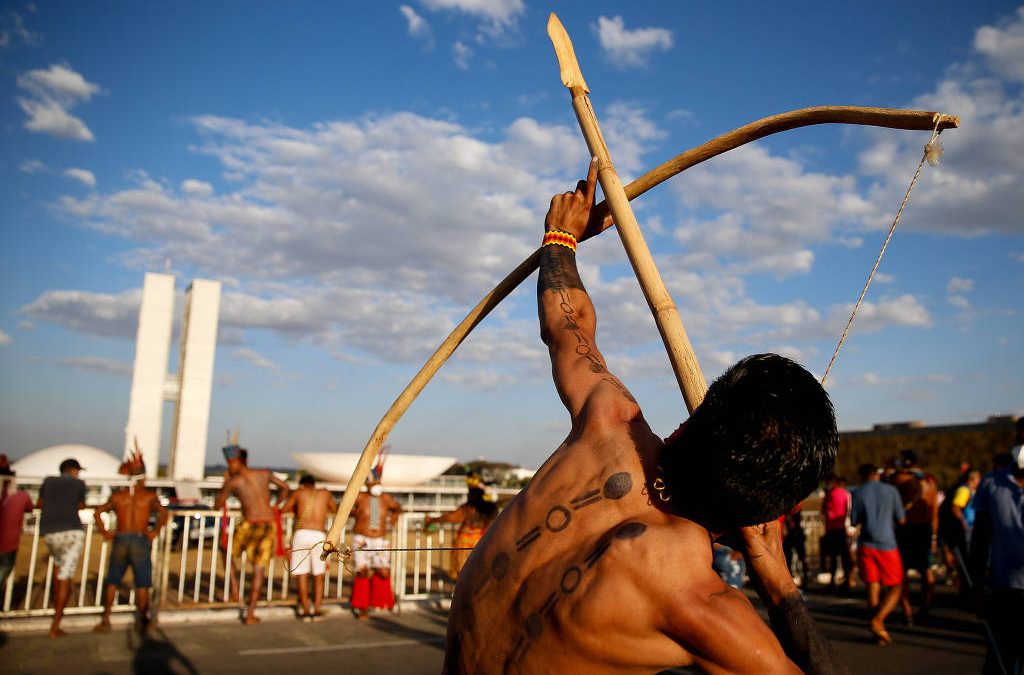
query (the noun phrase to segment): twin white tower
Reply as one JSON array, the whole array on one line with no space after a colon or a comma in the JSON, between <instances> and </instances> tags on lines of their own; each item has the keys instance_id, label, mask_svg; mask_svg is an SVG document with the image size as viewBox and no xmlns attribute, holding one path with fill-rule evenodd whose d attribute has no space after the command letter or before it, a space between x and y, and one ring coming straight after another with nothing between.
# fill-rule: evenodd
<instances>
[{"instance_id":1,"label":"twin white tower","mask_svg":"<svg viewBox=\"0 0 1024 675\"><path fill-rule=\"evenodd\" d=\"M175 479L201 480L204 476L221 288L220 282L196 279L186 291L186 304L181 326L180 350L177 373L168 373L169 357L172 335L175 299L174 276L147 272L145 276L140 309L128 419L125 431L125 453L133 449L136 438L142 451L149 477L156 477L159 460L164 402L171 401L175 403L168 472Z\"/></svg>"}]
</instances>

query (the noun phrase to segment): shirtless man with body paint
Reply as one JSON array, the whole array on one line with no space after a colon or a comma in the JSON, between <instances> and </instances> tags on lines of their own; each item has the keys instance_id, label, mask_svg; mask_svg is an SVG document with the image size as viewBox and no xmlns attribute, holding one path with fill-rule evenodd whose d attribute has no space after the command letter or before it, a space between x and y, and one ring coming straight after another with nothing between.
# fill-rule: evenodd
<instances>
[{"instance_id":1,"label":"shirtless man with body paint","mask_svg":"<svg viewBox=\"0 0 1024 675\"><path fill-rule=\"evenodd\" d=\"M126 489L112 493L107 502L94 510L94 519L98 533L112 543L109 565L104 594L104 608L100 623L94 628L94 632L109 632L111 628L110 620L113 602L118 588L128 567L132 568L133 580L136 591L137 627L144 632L149 627L151 620L149 612L149 589L152 584L151 545L168 520L168 512L160 503L157 493L145 487L146 469L138 447L119 468L119 473L128 476L131 485ZM107 530L101 514L114 510L117 521L117 531L113 532ZM150 519L155 514L155 525L150 528Z\"/></svg>"},{"instance_id":2,"label":"shirtless man with body paint","mask_svg":"<svg viewBox=\"0 0 1024 675\"><path fill-rule=\"evenodd\" d=\"M289 486L268 469L250 469L247 464L248 452L235 444L222 448L229 467L223 486L215 499L214 510L220 510L230 495L234 493L241 505L242 517L236 525L233 536L232 553L233 558L240 558L243 551L254 568L244 624L249 625L260 623L255 614L255 605L259 598L267 568L274 554L277 532L275 509L279 509L288 500ZM270 485L277 487L277 502L271 507Z\"/></svg>"},{"instance_id":3,"label":"shirtless man with body paint","mask_svg":"<svg viewBox=\"0 0 1024 675\"><path fill-rule=\"evenodd\" d=\"M649 673L691 664L709 672L845 672L809 616L785 564L777 518L817 487L833 466L838 440L832 407L818 382L797 364L773 354L748 357L720 377L696 412L665 442L650 429L632 395L608 369L595 341L595 311L577 271L574 249L557 243L543 246L538 286L541 337L549 349L555 386L572 419L568 436L486 533L462 571L453 598L447 640L445 673ZM553 197L544 228L566 232L581 241L601 224L591 217L597 173L596 159L575 191ZM712 569L712 541L728 533L743 550L750 574L773 619L769 628L742 593L727 586Z\"/></svg>"},{"instance_id":4,"label":"shirtless man with body paint","mask_svg":"<svg viewBox=\"0 0 1024 675\"><path fill-rule=\"evenodd\" d=\"M395 602L390 576L391 559L390 542L387 536L394 526L402 508L392 496L383 491L381 482L383 466L379 463L372 470L367 482L367 491L360 493L354 504L352 516L355 520L353 531L353 561L355 570L350 600L350 609L358 619L364 620L368 618L370 610L392 610Z\"/></svg>"}]
</instances>

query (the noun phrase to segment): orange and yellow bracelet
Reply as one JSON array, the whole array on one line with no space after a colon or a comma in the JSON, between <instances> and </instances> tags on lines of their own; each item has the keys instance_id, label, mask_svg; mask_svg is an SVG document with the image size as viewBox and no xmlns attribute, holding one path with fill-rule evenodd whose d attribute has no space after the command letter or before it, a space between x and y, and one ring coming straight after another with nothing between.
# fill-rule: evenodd
<instances>
[{"instance_id":1,"label":"orange and yellow bracelet","mask_svg":"<svg viewBox=\"0 0 1024 675\"><path fill-rule=\"evenodd\" d=\"M570 233L558 230L552 230L545 233L542 243L542 247L550 245L558 245L566 247L575 252L576 251L577 243L575 236Z\"/></svg>"}]
</instances>

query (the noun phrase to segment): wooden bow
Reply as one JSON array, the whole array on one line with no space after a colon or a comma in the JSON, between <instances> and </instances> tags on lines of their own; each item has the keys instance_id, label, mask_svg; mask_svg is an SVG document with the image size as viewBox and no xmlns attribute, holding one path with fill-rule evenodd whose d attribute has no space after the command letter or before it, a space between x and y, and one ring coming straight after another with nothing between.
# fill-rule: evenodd
<instances>
[{"instance_id":1,"label":"wooden bow","mask_svg":"<svg viewBox=\"0 0 1024 675\"><path fill-rule=\"evenodd\" d=\"M725 152L773 134L802 127L823 124L849 124L908 130L929 131L936 127L940 130L959 127L959 118L938 112L871 107L839 106L818 106L794 110L759 119L683 152L654 168L624 187L625 198L632 200L683 171ZM540 252L538 248L502 280L476 305L442 342L395 400L374 429L351 476L324 546L323 559L335 552L341 552L341 534L362 485L380 450L391 431L432 378L477 325L514 290L539 267ZM606 201L595 205L598 217L610 210Z\"/></svg>"}]
</instances>

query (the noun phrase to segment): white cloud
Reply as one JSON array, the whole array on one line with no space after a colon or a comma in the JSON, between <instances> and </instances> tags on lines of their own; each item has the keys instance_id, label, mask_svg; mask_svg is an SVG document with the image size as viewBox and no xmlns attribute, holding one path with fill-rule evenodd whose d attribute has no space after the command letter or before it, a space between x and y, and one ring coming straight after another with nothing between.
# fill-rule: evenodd
<instances>
[{"instance_id":1,"label":"white cloud","mask_svg":"<svg viewBox=\"0 0 1024 675\"><path fill-rule=\"evenodd\" d=\"M687 217L676 230L675 238L688 252L713 254L742 273L767 272L782 277L809 272L814 260L811 244L830 241L834 227L861 212L862 204L855 196L856 185L853 177L808 172L795 160L772 155L765 147L755 144L739 148L687 171L685 179L674 186L683 206L690 212L713 212L703 218Z\"/></svg>"},{"instance_id":2,"label":"white cloud","mask_svg":"<svg viewBox=\"0 0 1024 675\"><path fill-rule=\"evenodd\" d=\"M899 225L902 229L973 236L988 233L1020 234L1024 229L1024 134L1019 133L1024 121L1024 92L1019 85L1024 62L1019 56L1024 34L1024 11L1019 10L1000 25L981 27L977 32L973 57L950 67L933 91L917 97L904 107L938 111L961 116L961 127L945 131L940 137L946 151L938 167L926 166ZM864 215L864 224L877 229L887 228L905 192L927 136L913 133L877 135L879 139L861 155L861 170L877 180L866 195L878 211Z\"/></svg>"},{"instance_id":3,"label":"white cloud","mask_svg":"<svg viewBox=\"0 0 1024 675\"><path fill-rule=\"evenodd\" d=\"M947 297L949 304L959 309L967 310L971 307L970 301L964 295L954 294Z\"/></svg>"},{"instance_id":4,"label":"white cloud","mask_svg":"<svg viewBox=\"0 0 1024 675\"><path fill-rule=\"evenodd\" d=\"M134 289L117 294L106 294L69 290L57 290L47 291L31 303L21 308L20 313L37 320L50 321L81 332L108 337L129 338L134 337L141 294L141 289Z\"/></svg>"},{"instance_id":5,"label":"white cloud","mask_svg":"<svg viewBox=\"0 0 1024 675\"><path fill-rule=\"evenodd\" d=\"M0 329L0 346L5 346L10 344L13 342L13 338L8 334Z\"/></svg>"},{"instance_id":6,"label":"white cloud","mask_svg":"<svg viewBox=\"0 0 1024 675\"><path fill-rule=\"evenodd\" d=\"M181 191L185 194L202 197L210 196L214 190L212 185L207 182L194 179L187 179L181 182Z\"/></svg>"},{"instance_id":7,"label":"white cloud","mask_svg":"<svg viewBox=\"0 0 1024 675\"><path fill-rule=\"evenodd\" d=\"M874 333L891 326L928 328L934 323L930 313L913 295L906 294L893 298L884 298L878 302L864 301L859 309L852 329L859 333ZM848 303L831 308L826 324L832 334L839 335L846 323L855 303Z\"/></svg>"},{"instance_id":8,"label":"white cloud","mask_svg":"<svg viewBox=\"0 0 1024 675\"><path fill-rule=\"evenodd\" d=\"M47 168L46 164L40 160L36 159L24 160L19 166L19 170L28 174L33 174L45 171Z\"/></svg>"},{"instance_id":9,"label":"white cloud","mask_svg":"<svg viewBox=\"0 0 1024 675\"><path fill-rule=\"evenodd\" d=\"M23 321L18 322L18 328L22 330L35 330L36 326L32 323L28 321Z\"/></svg>"},{"instance_id":10,"label":"white cloud","mask_svg":"<svg viewBox=\"0 0 1024 675\"><path fill-rule=\"evenodd\" d=\"M94 174L88 170L80 168L68 168L63 173L64 176L77 181L91 188L95 188L97 182Z\"/></svg>"},{"instance_id":11,"label":"white cloud","mask_svg":"<svg viewBox=\"0 0 1024 675\"><path fill-rule=\"evenodd\" d=\"M463 70L468 70L469 66L469 61L473 54L473 50L461 41L457 41L452 45L453 58L457 66Z\"/></svg>"},{"instance_id":12,"label":"white cloud","mask_svg":"<svg viewBox=\"0 0 1024 675\"><path fill-rule=\"evenodd\" d=\"M954 276L955 277L951 277L947 285L947 293L964 293L973 291L975 283L973 279Z\"/></svg>"},{"instance_id":13,"label":"white cloud","mask_svg":"<svg viewBox=\"0 0 1024 675\"><path fill-rule=\"evenodd\" d=\"M434 11L446 10L460 12L482 20L481 30L492 35L499 35L507 28L514 26L518 18L525 10L525 6L522 0L420 0L421 4L429 10Z\"/></svg>"},{"instance_id":14,"label":"white cloud","mask_svg":"<svg viewBox=\"0 0 1024 675\"><path fill-rule=\"evenodd\" d=\"M953 377L945 374L933 374L906 376L892 375L884 376L874 372L867 372L851 379L852 383L859 386L878 387L884 386L926 384L947 384L955 381Z\"/></svg>"},{"instance_id":15,"label":"white cloud","mask_svg":"<svg viewBox=\"0 0 1024 675\"><path fill-rule=\"evenodd\" d=\"M411 7L408 5L401 5L399 9L401 13L406 19L408 32L410 36L423 40L431 48L433 44L432 30L428 22Z\"/></svg>"},{"instance_id":16,"label":"white cloud","mask_svg":"<svg viewBox=\"0 0 1024 675\"><path fill-rule=\"evenodd\" d=\"M69 357L54 360L52 363L58 366L71 368L76 370L123 376L131 374L132 366L130 363L119 361L101 357Z\"/></svg>"},{"instance_id":17,"label":"white cloud","mask_svg":"<svg viewBox=\"0 0 1024 675\"><path fill-rule=\"evenodd\" d=\"M998 27L984 26L976 31L973 45L975 50L984 56L992 70L1010 81L1024 82L1024 7L1019 7L1016 12L1016 16L1003 21Z\"/></svg>"},{"instance_id":18,"label":"white cloud","mask_svg":"<svg viewBox=\"0 0 1024 675\"><path fill-rule=\"evenodd\" d=\"M24 20L20 14L12 10L9 10L0 15L0 49L14 48L19 45L36 46L40 41L40 35L26 27Z\"/></svg>"},{"instance_id":19,"label":"white cloud","mask_svg":"<svg viewBox=\"0 0 1024 675\"><path fill-rule=\"evenodd\" d=\"M645 109L637 104L624 102L613 102L602 116L601 126L617 170L625 184L629 182L629 174L637 174L645 170L641 158L652 149L653 142L665 138L666 134L649 118Z\"/></svg>"},{"instance_id":20,"label":"white cloud","mask_svg":"<svg viewBox=\"0 0 1024 675\"><path fill-rule=\"evenodd\" d=\"M493 391L509 385L515 382L515 378L507 374L499 373L486 368L462 369L457 368L444 372L441 377L444 381L473 389L485 391Z\"/></svg>"},{"instance_id":21,"label":"white cloud","mask_svg":"<svg viewBox=\"0 0 1024 675\"><path fill-rule=\"evenodd\" d=\"M233 350L233 355L247 361L255 367L270 370L277 370L278 366L275 362L261 355L253 349L247 348L237 348Z\"/></svg>"},{"instance_id":22,"label":"white cloud","mask_svg":"<svg viewBox=\"0 0 1024 675\"><path fill-rule=\"evenodd\" d=\"M673 45L672 31L662 28L652 27L628 30L621 16L607 17L601 16L593 28L597 35L600 45L613 64L620 68L645 66L651 53L657 50L668 51Z\"/></svg>"},{"instance_id":23,"label":"white cloud","mask_svg":"<svg viewBox=\"0 0 1024 675\"><path fill-rule=\"evenodd\" d=\"M17 98L19 105L28 116L24 126L30 131L49 134L59 138L84 141L94 141L93 134L82 120L70 114L68 110L80 103L89 101L99 90L99 86L89 82L80 74L63 64L53 64L46 70L36 69L18 76L16 85L27 94Z\"/></svg>"}]
</instances>

